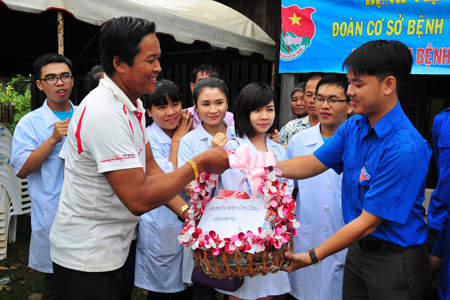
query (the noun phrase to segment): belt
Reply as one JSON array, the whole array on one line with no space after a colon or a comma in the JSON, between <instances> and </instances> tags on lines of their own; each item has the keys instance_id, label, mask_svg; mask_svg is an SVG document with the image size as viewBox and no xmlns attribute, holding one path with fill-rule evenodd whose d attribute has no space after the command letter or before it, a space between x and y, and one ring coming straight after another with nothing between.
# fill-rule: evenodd
<instances>
[{"instance_id":1,"label":"belt","mask_svg":"<svg viewBox=\"0 0 450 300\"><path fill-rule=\"evenodd\" d=\"M357 242L357 246L360 250L372 252L393 253L400 253L402 252L407 248L391 242L383 241L371 241L361 240Z\"/></svg>"}]
</instances>

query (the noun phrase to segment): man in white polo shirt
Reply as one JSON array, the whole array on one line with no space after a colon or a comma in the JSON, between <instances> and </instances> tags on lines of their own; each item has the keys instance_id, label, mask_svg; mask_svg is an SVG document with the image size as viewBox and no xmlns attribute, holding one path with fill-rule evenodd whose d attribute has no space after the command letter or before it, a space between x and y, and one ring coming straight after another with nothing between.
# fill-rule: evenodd
<instances>
[{"instance_id":1,"label":"man in white polo shirt","mask_svg":"<svg viewBox=\"0 0 450 300\"><path fill-rule=\"evenodd\" d=\"M54 267L57 299L119 299L122 271L128 252L134 229L141 214L165 204L181 218L186 218L188 205L177 195L199 172L207 171L220 174L229 167L225 150L208 151L194 158L187 164L171 173L163 174L154 160L145 132L145 112L139 97L144 93L151 93L155 91L156 79L161 69L159 61L161 53L153 22L128 16L110 20L102 29L100 37L101 61L106 73L99 86L86 97L73 117L68 130L65 176L59 208L50 234L51 252Z\"/></svg>"}]
</instances>

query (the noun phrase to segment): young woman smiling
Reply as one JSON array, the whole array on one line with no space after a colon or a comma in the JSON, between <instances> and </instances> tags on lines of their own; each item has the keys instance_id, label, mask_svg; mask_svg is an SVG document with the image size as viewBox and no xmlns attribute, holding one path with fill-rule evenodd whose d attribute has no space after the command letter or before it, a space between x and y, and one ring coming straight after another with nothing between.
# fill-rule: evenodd
<instances>
[{"instance_id":1,"label":"young woman smiling","mask_svg":"<svg viewBox=\"0 0 450 300\"><path fill-rule=\"evenodd\" d=\"M182 300L188 298L185 293L187 286L181 278L183 250L177 239L183 224L178 220L176 215L164 205L141 216L139 223L135 270L135 285L149 291L147 300ZM160 80L156 85L155 93L142 96L148 114L153 122L147 128L148 134L153 155L160 168L167 173L173 171L177 166L177 155L180 139L189 131L192 121L189 113L182 113L182 107L180 101L180 92L173 82L166 80Z\"/></svg>"},{"instance_id":2,"label":"young woman smiling","mask_svg":"<svg viewBox=\"0 0 450 300\"><path fill-rule=\"evenodd\" d=\"M236 139L234 127L228 125L224 120L228 105L228 90L224 82L220 79L211 77L199 80L196 84L193 91L193 96L197 114L201 120L201 124L194 130L190 132L181 139L178 155L178 165L182 166L189 160L195 156L213 147L223 147L229 139ZM229 169L222 174L219 178L216 190L235 190L239 185L243 177L243 173L238 170ZM196 284L193 285L193 300L206 300L215 299L215 289ZM192 250L186 248L183 263L183 279L186 283L190 283L194 262L192 256ZM190 185L185 188L185 193L182 193L186 200L191 196ZM248 184L244 184L242 191L249 193Z\"/></svg>"},{"instance_id":3,"label":"young woman smiling","mask_svg":"<svg viewBox=\"0 0 450 300\"><path fill-rule=\"evenodd\" d=\"M262 152L273 151L277 160L286 160L285 149L279 144L271 140L267 135L275 130L276 117L275 110L275 97L273 92L270 87L262 83L251 83L242 90L237 98L234 113L235 128L238 142L240 146L248 144L253 155L261 150ZM236 292L220 291L225 294L228 294L230 300L248 299L269 300L274 296L284 294L290 291L288 274L284 272L279 272L275 274L270 273L265 276L245 277L243 285ZM293 185L292 180L287 180L288 186L288 194L292 193Z\"/></svg>"}]
</instances>

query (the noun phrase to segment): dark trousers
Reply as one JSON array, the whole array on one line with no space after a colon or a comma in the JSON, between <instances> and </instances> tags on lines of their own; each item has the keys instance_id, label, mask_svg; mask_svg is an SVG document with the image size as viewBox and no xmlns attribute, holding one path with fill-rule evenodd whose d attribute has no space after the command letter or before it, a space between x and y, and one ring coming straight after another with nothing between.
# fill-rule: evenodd
<instances>
[{"instance_id":1,"label":"dark trousers","mask_svg":"<svg viewBox=\"0 0 450 300\"><path fill-rule=\"evenodd\" d=\"M132 295L132 291L134 287L135 269L136 251L137 239L134 239L131 243L129 253L126 261L123 268L122 285L121 284L120 299L123 300L130 300Z\"/></svg>"},{"instance_id":2,"label":"dark trousers","mask_svg":"<svg viewBox=\"0 0 450 300\"><path fill-rule=\"evenodd\" d=\"M56 298L55 290L54 277L52 273L45 273L44 280L44 292L43 299L46 300L55 300Z\"/></svg>"},{"instance_id":3,"label":"dark trousers","mask_svg":"<svg viewBox=\"0 0 450 300\"><path fill-rule=\"evenodd\" d=\"M423 295L429 270L429 258L425 245L409 247L400 253L386 253L365 251L358 248L356 244L349 247L346 258L343 285L343 300L360 300L364 299L371 300L421 300Z\"/></svg>"},{"instance_id":4,"label":"dark trousers","mask_svg":"<svg viewBox=\"0 0 450 300\"><path fill-rule=\"evenodd\" d=\"M428 228L428 233L427 238L425 244L427 248L429 255L432 251L435 243L439 234L438 230L432 228ZM439 296L436 288L434 288L430 285L429 284L426 288L423 299L426 300L439 300Z\"/></svg>"},{"instance_id":5,"label":"dark trousers","mask_svg":"<svg viewBox=\"0 0 450 300\"><path fill-rule=\"evenodd\" d=\"M201 285L197 284L194 284L193 287L193 291L192 300L215 300L216 291L214 288Z\"/></svg>"},{"instance_id":6,"label":"dark trousers","mask_svg":"<svg viewBox=\"0 0 450 300\"><path fill-rule=\"evenodd\" d=\"M431 254L436 241L438 237L440 231L437 230L432 228L428 228L428 233L427 238L425 243L429 254Z\"/></svg>"},{"instance_id":7,"label":"dark trousers","mask_svg":"<svg viewBox=\"0 0 450 300\"><path fill-rule=\"evenodd\" d=\"M162 293L150 291L148 291L149 293L147 297L147 300L188 300L192 298L192 292L189 288L185 290L180 292L174 293Z\"/></svg>"},{"instance_id":8,"label":"dark trousers","mask_svg":"<svg viewBox=\"0 0 450 300\"><path fill-rule=\"evenodd\" d=\"M120 292L122 280L122 274L123 268L107 272L85 272L69 269L53 263L54 278L56 295L56 300L120 300Z\"/></svg>"}]
</instances>

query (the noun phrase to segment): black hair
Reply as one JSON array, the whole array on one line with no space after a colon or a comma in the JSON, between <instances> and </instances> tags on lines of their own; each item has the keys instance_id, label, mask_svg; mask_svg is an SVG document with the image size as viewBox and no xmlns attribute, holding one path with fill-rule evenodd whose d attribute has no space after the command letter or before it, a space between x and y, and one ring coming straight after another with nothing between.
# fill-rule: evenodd
<instances>
[{"instance_id":1,"label":"black hair","mask_svg":"<svg viewBox=\"0 0 450 300\"><path fill-rule=\"evenodd\" d=\"M172 81L168 80L161 80L156 83L156 88L154 93L150 94L143 94L140 99L142 100L145 108L151 110L153 105L154 106L169 105L168 98L173 103L177 103L181 101L181 96L180 92L178 88ZM146 115L147 126L153 124L153 119L147 114Z\"/></svg>"},{"instance_id":2,"label":"black hair","mask_svg":"<svg viewBox=\"0 0 450 300\"><path fill-rule=\"evenodd\" d=\"M223 77L218 73L212 72L214 73L210 73L209 76L209 77L213 78L217 78L222 80L224 81Z\"/></svg>"},{"instance_id":3,"label":"black hair","mask_svg":"<svg viewBox=\"0 0 450 300\"><path fill-rule=\"evenodd\" d=\"M195 84L196 83L197 75L198 73L202 74L205 73L210 76L210 75L214 73L217 74L218 77L221 77L220 76L217 72L213 67L206 64L202 64L194 68L190 75L190 82ZM219 78L221 79L223 78Z\"/></svg>"},{"instance_id":4,"label":"black hair","mask_svg":"<svg viewBox=\"0 0 450 300\"><path fill-rule=\"evenodd\" d=\"M274 101L275 108L275 112L277 111L276 106L276 101L274 93L270 87L266 84L256 82L258 83L251 83L244 87L237 97L235 105L234 114L235 129L237 136L242 137L246 135L251 138L256 135L256 131L253 127L250 120L250 112L267 105L272 101ZM272 133L275 129L277 121L277 115L275 115L274 121L271 127L269 128L268 133Z\"/></svg>"},{"instance_id":5,"label":"black hair","mask_svg":"<svg viewBox=\"0 0 450 300\"><path fill-rule=\"evenodd\" d=\"M94 89L99 85L99 82L105 72L103 67L100 65L95 65L87 74L84 80L84 84L85 84L84 88L87 93L88 93Z\"/></svg>"},{"instance_id":6,"label":"black hair","mask_svg":"<svg viewBox=\"0 0 450 300\"><path fill-rule=\"evenodd\" d=\"M154 93L150 94L146 94L142 95L141 99L144 103L144 107L148 109L152 109L152 106L158 106L165 105L169 104L167 98L171 100L173 103L180 102L181 96L180 92L178 88L172 81L168 80L161 80L156 83L156 88Z\"/></svg>"},{"instance_id":7,"label":"black hair","mask_svg":"<svg viewBox=\"0 0 450 300\"><path fill-rule=\"evenodd\" d=\"M140 44L144 37L151 33L155 33L156 28L154 23L144 19L132 17L121 17L112 19L102 27L100 35L100 53L101 63L106 73L111 76L116 72L113 62L114 57L118 56L124 62L129 66L132 67L134 63L135 56L141 51Z\"/></svg>"},{"instance_id":8,"label":"black hair","mask_svg":"<svg viewBox=\"0 0 450 300\"><path fill-rule=\"evenodd\" d=\"M72 73L73 66L72 61L68 58L62 55L54 53L48 53L41 56L37 59L34 61L33 66L34 72L37 78L37 79L41 79L42 73L41 68L46 65L52 63L66 63L69 68L71 73Z\"/></svg>"},{"instance_id":9,"label":"black hair","mask_svg":"<svg viewBox=\"0 0 450 300\"><path fill-rule=\"evenodd\" d=\"M347 92L349 83L346 75L344 74L328 74L323 77L317 84L316 89L316 94L318 94L319 87L323 85L334 85L343 89L346 96L346 100L350 102L350 96L347 95Z\"/></svg>"},{"instance_id":10,"label":"black hair","mask_svg":"<svg viewBox=\"0 0 450 300\"><path fill-rule=\"evenodd\" d=\"M304 89L305 93L307 91L305 91L307 83L312 80L315 79L319 78L323 78L324 76L324 74L322 73L315 73L305 81Z\"/></svg>"},{"instance_id":11,"label":"black hair","mask_svg":"<svg viewBox=\"0 0 450 300\"><path fill-rule=\"evenodd\" d=\"M405 86L411 71L412 65L412 56L407 46L400 42L395 40L390 41L384 40L374 40L366 43L360 46L347 57L342 65L342 69L347 71L356 76L368 75L375 76L380 82L389 76L395 77L397 84L396 94L399 95L401 91Z\"/></svg>"},{"instance_id":12,"label":"black hair","mask_svg":"<svg viewBox=\"0 0 450 300\"><path fill-rule=\"evenodd\" d=\"M222 92L225 94L227 103L229 103L228 97L229 97L228 89L224 81L218 78L210 77L206 78L201 79L195 84L193 92L193 96L194 104L197 105L197 101L199 96L203 90L203 89L208 88L217 88Z\"/></svg>"},{"instance_id":13,"label":"black hair","mask_svg":"<svg viewBox=\"0 0 450 300\"><path fill-rule=\"evenodd\" d=\"M290 96L292 100L292 98L295 92L300 91L300 92L304 92L305 84L305 82L301 82L301 83L296 84L293 88L291 92L291 96Z\"/></svg>"}]
</instances>

